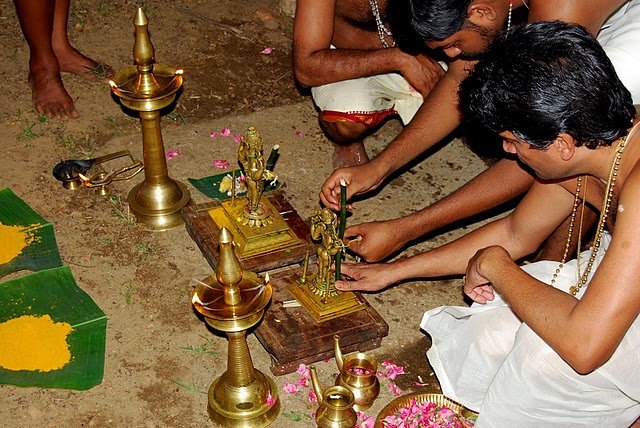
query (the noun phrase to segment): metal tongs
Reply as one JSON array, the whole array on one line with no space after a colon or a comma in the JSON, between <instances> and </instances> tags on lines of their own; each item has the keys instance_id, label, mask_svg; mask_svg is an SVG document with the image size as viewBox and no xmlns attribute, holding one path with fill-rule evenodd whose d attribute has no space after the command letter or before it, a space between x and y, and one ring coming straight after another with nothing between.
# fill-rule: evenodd
<instances>
[{"instance_id":1,"label":"metal tongs","mask_svg":"<svg viewBox=\"0 0 640 428\"><path fill-rule=\"evenodd\" d=\"M65 188L72 190L76 189L83 185L90 188L98 186L105 195L107 193L105 187L114 181L121 181L128 180L132 178L145 168L141 161L134 159L128 150L122 151L86 160L64 160L53 167L53 176L62 183ZM128 156L132 163L116 170L114 169L108 172L99 172L88 176L89 171L95 166L112 160Z\"/></svg>"}]
</instances>

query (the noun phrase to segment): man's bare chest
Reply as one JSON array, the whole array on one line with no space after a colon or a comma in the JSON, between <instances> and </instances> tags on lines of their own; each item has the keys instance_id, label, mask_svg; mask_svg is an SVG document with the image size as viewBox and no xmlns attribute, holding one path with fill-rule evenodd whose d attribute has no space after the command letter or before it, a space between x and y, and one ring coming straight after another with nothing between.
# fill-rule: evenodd
<instances>
[{"instance_id":1,"label":"man's bare chest","mask_svg":"<svg viewBox=\"0 0 640 428\"><path fill-rule=\"evenodd\" d=\"M375 32L377 31L376 21L373 9L370 0L338 0L336 3L336 20L341 22L349 26L355 27L361 30ZM377 7L381 20L386 23L387 21L386 17L388 0L376 0Z\"/></svg>"}]
</instances>

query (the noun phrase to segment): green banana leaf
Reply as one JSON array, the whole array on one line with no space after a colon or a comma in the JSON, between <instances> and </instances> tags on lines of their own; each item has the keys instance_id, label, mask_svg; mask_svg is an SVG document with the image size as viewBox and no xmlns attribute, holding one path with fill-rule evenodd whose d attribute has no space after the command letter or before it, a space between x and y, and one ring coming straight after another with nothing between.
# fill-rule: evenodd
<instances>
[{"instance_id":1,"label":"green banana leaf","mask_svg":"<svg viewBox=\"0 0 640 428\"><path fill-rule=\"evenodd\" d=\"M0 189L0 223L6 226L21 226L24 233L32 237L31 244L23 249L21 253L8 262L0 265L0 278L14 272L25 270L37 271L62 266L62 261L58 250L54 232L53 225L44 219L8 188ZM0 243L3 242L2 230L0 228Z\"/></svg>"},{"instance_id":2,"label":"green banana leaf","mask_svg":"<svg viewBox=\"0 0 640 428\"><path fill-rule=\"evenodd\" d=\"M188 178L188 181L198 190L208 197L218 201L230 199L231 198L230 194L220 192L219 190L220 184L223 178L229 174L230 178L233 172L229 171L223 173L198 179ZM265 191L269 191L277 189L281 187L281 182L279 180L274 183L267 182L265 185ZM237 169L234 176L239 177L243 170ZM246 195L246 191L241 193L236 194L241 197Z\"/></svg>"},{"instance_id":3,"label":"green banana leaf","mask_svg":"<svg viewBox=\"0 0 640 428\"><path fill-rule=\"evenodd\" d=\"M0 284L0 324L25 315L40 317L48 314L54 322L63 322L72 325L72 330L67 337L67 342L72 359L63 367L57 370L46 371L30 370L10 370L0 366L0 384L11 384L21 386L34 386L86 390L100 383L103 377L105 354L107 317L86 292L80 289L67 266L29 274ZM0 338L0 346L10 346L6 338Z\"/></svg>"}]
</instances>

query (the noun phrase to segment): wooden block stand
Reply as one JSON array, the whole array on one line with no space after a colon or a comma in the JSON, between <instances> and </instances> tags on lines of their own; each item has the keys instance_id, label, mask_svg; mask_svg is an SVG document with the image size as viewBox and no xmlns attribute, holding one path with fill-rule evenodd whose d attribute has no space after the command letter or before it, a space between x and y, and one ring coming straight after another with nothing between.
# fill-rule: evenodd
<instances>
[{"instance_id":1,"label":"wooden block stand","mask_svg":"<svg viewBox=\"0 0 640 428\"><path fill-rule=\"evenodd\" d=\"M261 272L301 262L305 257L308 250L311 259L315 254L315 248L309 240L310 232L309 228L286 199L281 189L263 193L263 195L278 211L287 224L300 241L294 246L244 258L239 257L244 269L257 272ZM183 207L182 213L188 233L197 244L211 267L215 270L219 254L219 245L218 238L220 229L208 212L222 205L218 201Z\"/></svg>"},{"instance_id":2,"label":"wooden block stand","mask_svg":"<svg viewBox=\"0 0 640 428\"><path fill-rule=\"evenodd\" d=\"M287 289L288 285L300 277L302 271L301 267L296 267L270 275L270 281L273 287L273 295L271 305L267 307L264 318L254 333L260 342L271 356L272 361L271 370L275 376L295 372L300 363L309 364L334 357L333 334L339 334L341 349L344 354L356 351L366 351L379 347L383 337L388 335L389 327L375 309L369 305L361 294L357 293L365 304L366 309L317 324L304 307L283 308L282 302L295 299Z\"/></svg>"}]
</instances>

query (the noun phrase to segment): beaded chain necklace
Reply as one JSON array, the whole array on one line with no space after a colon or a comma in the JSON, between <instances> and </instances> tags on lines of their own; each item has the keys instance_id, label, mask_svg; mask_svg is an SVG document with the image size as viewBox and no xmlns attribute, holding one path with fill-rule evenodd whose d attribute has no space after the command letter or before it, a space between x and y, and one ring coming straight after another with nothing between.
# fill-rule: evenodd
<instances>
[{"instance_id":1,"label":"beaded chain necklace","mask_svg":"<svg viewBox=\"0 0 640 428\"><path fill-rule=\"evenodd\" d=\"M510 0L509 3L508 15L507 24L507 31L510 29L511 25L512 18L513 4L513 0ZM521 0L524 6L528 9L529 9L529 5L527 4L525 0Z\"/></svg>"},{"instance_id":2,"label":"beaded chain necklace","mask_svg":"<svg viewBox=\"0 0 640 428\"><path fill-rule=\"evenodd\" d=\"M393 37L392 32L386 27L382 21L378 5L377 0L369 0L373 15L375 19L377 28L378 35L382 45L384 48L395 47L395 40L390 46L387 42L385 36Z\"/></svg>"},{"instance_id":3,"label":"beaded chain necklace","mask_svg":"<svg viewBox=\"0 0 640 428\"><path fill-rule=\"evenodd\" d=\"M509 3L508 13L507 24L507 31L510 29L511 25L512 16L513 4L513 0L510 0Z\"/></svg>"},{"instance_id":4,"label":"beaded chain necklace","mask_svg":"<svg viewBox=\"0 0 640 428\"><path fill-rule=\"evenodd\" d=\"M602 241L601 240L613 197L613 191L617 177L620 163L629 133L620 139L615 151L605 191L604 198L593 244L585 271L581 275L580 270L580 241L581 236L578 237L577 276L577 280L576 284L570 287L569 291L571 295L576 296L582 287L586 284ZM567 259L580 198L583 176L577 178L575 197L570 221L568 235L562 260L553 275L550 285L554 286L557 278ZM582 209L579 232L582 232L582 223L584 215L584 207L586 203L586 196L587 180L585 177L584 186L584 190L582 193Z\"/></svg>"}]
</instances>

